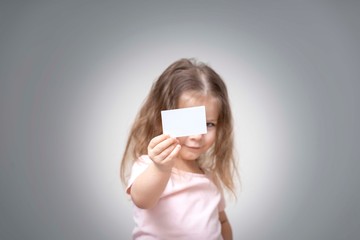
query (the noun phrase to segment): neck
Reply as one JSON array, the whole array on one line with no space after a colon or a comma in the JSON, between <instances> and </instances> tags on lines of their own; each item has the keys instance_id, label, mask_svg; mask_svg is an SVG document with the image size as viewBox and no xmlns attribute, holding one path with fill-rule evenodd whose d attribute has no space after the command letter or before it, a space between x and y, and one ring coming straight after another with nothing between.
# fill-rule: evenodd
<instances>
[{"instance_id":1,"label":"neck","mask_svg":"<svg viewBox=\"0 0 360 240\"><path fill-rule=\"evenodd\" d=\"M176 159L174 167L178 169L183 171L195 173L204 174L204 172L200 167L197 161L191 160L186 160Z\"/></svg>"}]
</instances>

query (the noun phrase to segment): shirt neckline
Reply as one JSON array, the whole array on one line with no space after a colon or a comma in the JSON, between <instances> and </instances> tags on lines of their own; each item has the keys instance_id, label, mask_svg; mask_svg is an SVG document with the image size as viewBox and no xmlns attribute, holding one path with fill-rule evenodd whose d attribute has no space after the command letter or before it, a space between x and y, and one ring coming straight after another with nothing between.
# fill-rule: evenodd
<instances>
[{"instance_id":1,"label":"shirt neckline","mask_svg":"<svg viewBox=\"0 0 360 240\"><path fill-rule=\"evenodd\" d=\"M206 177L207 175L206 171L203 172L205 173L198 173L190 172L179 169L175 167L172 168L172 173L184 175L184 174L186 175L200 177Z\"/></svg>"}]
</instances>

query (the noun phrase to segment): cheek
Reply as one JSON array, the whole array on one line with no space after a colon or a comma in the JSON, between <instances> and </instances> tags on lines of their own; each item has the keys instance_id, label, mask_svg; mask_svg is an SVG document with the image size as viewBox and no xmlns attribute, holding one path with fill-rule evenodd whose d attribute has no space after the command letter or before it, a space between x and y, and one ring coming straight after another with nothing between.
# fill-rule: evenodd
<instances>
[{"instance_id":1,"label":"cheek","mask_svg":"<svg viewBox=\"0 0 360 240\"><path fill-rule=\"evenodd\" d=\"M205 139L207 147L209 148L210 147L215 143L216 137L216 132L214 131L215 132L210 132L207 134Z\"/></svg>"}]
</instances>

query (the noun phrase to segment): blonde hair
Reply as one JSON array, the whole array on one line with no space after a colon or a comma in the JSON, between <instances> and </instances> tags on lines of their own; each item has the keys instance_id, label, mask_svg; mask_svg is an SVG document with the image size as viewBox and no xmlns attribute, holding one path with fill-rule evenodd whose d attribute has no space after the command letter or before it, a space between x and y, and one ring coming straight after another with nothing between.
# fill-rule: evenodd
<instances>
[{"instance_id":1,"label":"blonde hair","mask_svg":"<svg viewBox=\"0 0 360 240\"><path fill-rule=\"evenodd\" d=\"M234 177L237 175L236 164L234 157L233 122L227 89L225 83L217 73L207 65L192 59L180 59L169 66L152 85L150 92L137 115L130 131L124 153L122 158L120 174L122 182L126 185L130 168L135 160L141 156L147 154L147 148L151 139L158 135L162 134L161 115L161 110L176 109L179 97L185 92L189 91L206 93L218 99L219 103L219 117L217 123L216 139L213 147L199 161L200 166L213 175L215 184L219 187L223 186L228 190L235 195Z\"/></svg>"}]
</instances>

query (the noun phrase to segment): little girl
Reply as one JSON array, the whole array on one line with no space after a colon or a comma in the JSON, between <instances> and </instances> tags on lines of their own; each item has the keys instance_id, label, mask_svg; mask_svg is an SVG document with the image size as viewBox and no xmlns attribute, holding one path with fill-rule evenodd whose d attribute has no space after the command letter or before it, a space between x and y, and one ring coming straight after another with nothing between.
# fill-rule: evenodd
<instances>
[{"instance_id":1,"label":"little girl","mask_svg":"<svg viewBox=\"0 0 360 240\"><path fill-rule=\"evenodd\" d=\"M199 240L232 239L232 229L225 212L225 202L222 190L227 190L234 194L234 186L233 177L236 172L236 167L233 155L233 132L232 117L226 85L217 73L210 67L202 63L198 63L192 59L180 59L169 66L153 85L147 98L139 112L131 129L121 164L121 179L127 186L126 190L134 204L134 218L136 226L133 232L133 239L194 239ZM174 138L162 133L161 110L193 107L204 106L206 110L207 134Z\"/></svg>"}]
</instances>

